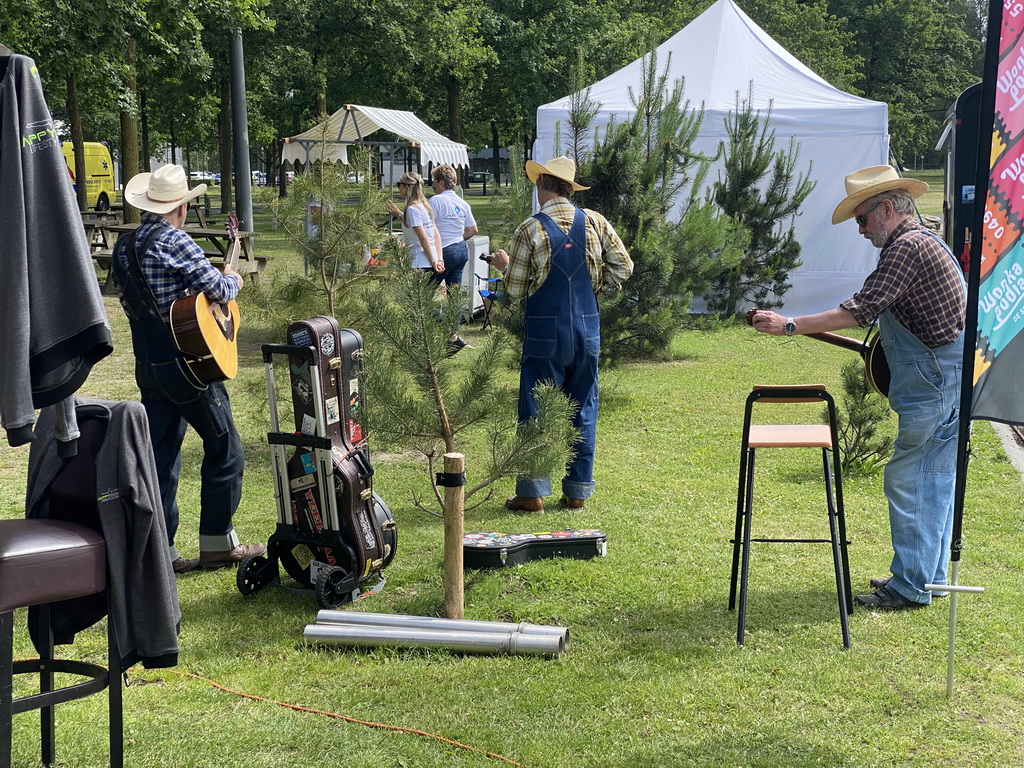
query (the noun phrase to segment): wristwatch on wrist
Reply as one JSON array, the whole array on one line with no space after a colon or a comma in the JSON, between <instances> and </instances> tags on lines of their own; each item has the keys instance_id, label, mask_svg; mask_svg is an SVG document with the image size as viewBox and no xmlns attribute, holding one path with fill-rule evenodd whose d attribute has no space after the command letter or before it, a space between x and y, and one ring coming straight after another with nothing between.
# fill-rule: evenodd
<instances>
[{"instance_id":1,"label":"wristwatch on wrist","mask_svg":"<svg viewBox=\"0 0 1024 768\"><path fill-rule=\"evenodd\" d=\"M796 334L796 325L793 318L787 318L787 319L783 327L783 331L785 335L792 335Z\"/></svg>"}]
</instances>

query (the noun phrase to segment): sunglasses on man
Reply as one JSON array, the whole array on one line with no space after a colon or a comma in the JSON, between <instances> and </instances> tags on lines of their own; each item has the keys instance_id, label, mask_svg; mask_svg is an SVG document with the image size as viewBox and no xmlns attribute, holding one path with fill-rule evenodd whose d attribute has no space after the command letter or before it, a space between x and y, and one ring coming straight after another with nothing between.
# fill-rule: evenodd
<instances>
[{"instance_id":1,"label":"sunglasses on man","mask_svg":"<svg viewBox=\"0 0 1024 768\"><path fill-rule=\"evenodd\" d=\"M866 228L868 221L867 216L884 201L880 201L876 203L863 213L854 217L854 219L858 226L862 228Z\"/></svg>"}]
</instances>

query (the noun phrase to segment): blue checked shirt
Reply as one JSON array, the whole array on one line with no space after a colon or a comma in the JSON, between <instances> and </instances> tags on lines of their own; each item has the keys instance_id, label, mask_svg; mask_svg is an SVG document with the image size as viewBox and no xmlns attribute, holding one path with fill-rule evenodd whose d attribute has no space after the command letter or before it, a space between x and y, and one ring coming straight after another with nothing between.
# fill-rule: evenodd
<instances>
[{"instance_id":1,"label":"blue checked shirt","mask_svg":"<svg viewBox=\"0 0 1024 768\"><path fill-rule=\"evenodd\" d=\"M166 320L171 304L177 299L192 293L205 293L211 301L222 303L235 298L239 290L238 281L233 277L224 275L212 265L199 245L183 230L175 228L164 217L146 212L142 212L141 224L135 232L136 246L143 274L155 296L160 313ZM122 239L118 244L115 256L127 270L127 249L122 246ZM149 250L143 254L140 250L155 229L161 230Z\"/></svg>"}]
</instances>

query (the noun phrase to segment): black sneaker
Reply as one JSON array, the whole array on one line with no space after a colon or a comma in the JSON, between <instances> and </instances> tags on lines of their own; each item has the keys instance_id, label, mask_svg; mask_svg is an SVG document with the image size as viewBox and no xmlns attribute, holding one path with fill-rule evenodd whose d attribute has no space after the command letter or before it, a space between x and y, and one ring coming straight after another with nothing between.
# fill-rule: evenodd
<instances>
[{"instance_id":1,"label":"black sneaker","mask_svg":"<svg viewBox=\"0 0 1024 768\"><path fill-rule=\"evenodd\" d=\"M926 604L913 602L888 587L884 587L870 594L858 595L853 598L857 604L876 610L889 611L895 611L927 607Z\"/></svg>"},{"instance_id":2,"label":"black sneaker","mask_svg":"<svg viewBox=\"0 0 1024 768\"><path fill-rule=\"evenodd\" d=\"M451 357L453 356L463 349L468 348L474 348L459 336L456 336L448 342L449 352L447 353L447 357Z\"/></svg>"}]
</instances>

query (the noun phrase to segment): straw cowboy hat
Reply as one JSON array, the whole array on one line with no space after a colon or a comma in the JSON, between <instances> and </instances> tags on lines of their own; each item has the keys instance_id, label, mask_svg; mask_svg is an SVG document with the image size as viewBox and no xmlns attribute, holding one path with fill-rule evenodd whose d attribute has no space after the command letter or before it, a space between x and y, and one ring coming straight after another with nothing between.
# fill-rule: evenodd
<instances>
[{"instance_id":1,"label":"straw cowboy hat","mask_svg":"<svg viewBox=\"0 0 1024 768\"><path fill-rule=\"evenodd\" d=\"M580 185L575 182L576 165L571 159L563 155L549 161L545 166L531 160L527 161L525 167L527 175L531 182L536 183L538 176L543 174L555 177L571 184L573 191L580 191L589 189L589 187Z\"/></svg>"},{"instance_id":2,"label":"straw cowboy hat","mask_svg":"<svg viewBox=\"0 0 1024 768\"><path fill-rule=\"evenodd\" d=\"M838 224L853 217L855 209L863 202L873 196L887 191L899 189L907 191L913 198L917 198L929 189L929 185L916 179L901 178L894 167L887 165L870 167L853 172L845 177L845 187L847 196L836 208L832 217L832 224Z\"/></svg>"},{"instance_id":3,"label":"straw cowboy hat","mask_svg":"<svg viewBox=\"0 0 1024 768\"><path fill-rule=\"evenodd\" d=\"M139 173L126 184L124 196L127 203L143 210L158 214L169 213L181 205L203 194L207 189L207 184L201 184L189 190L184 169L178 165L167 164L151 173Z\"/></svg>"}]
</instances>

